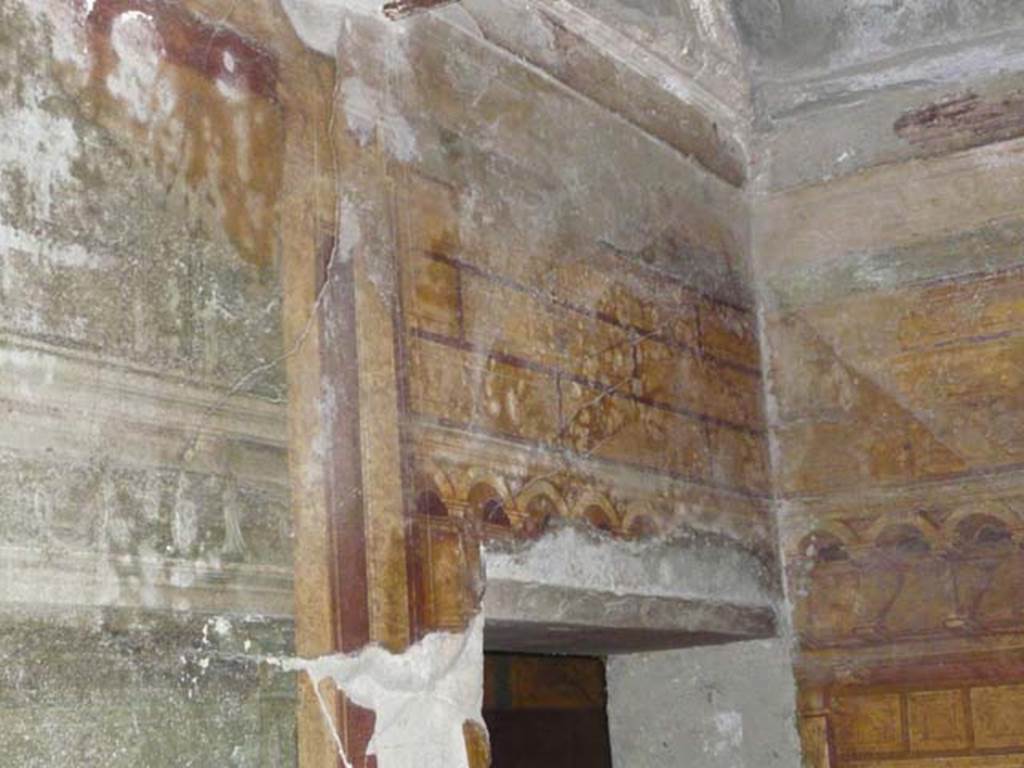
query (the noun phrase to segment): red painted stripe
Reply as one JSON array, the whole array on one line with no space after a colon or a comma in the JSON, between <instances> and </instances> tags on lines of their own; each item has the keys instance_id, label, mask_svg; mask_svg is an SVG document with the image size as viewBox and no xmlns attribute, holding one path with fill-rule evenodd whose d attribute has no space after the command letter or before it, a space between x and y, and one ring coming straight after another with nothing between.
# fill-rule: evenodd
<instances>
[{"instance_id":1,"label":"red painted stripe","mask_svg":"<svg viewBox=\"0 0 1024 768\"><path fill-rule=\"evenodd\" d=\"M94 45L100 40L108 40L114 20L122 14L132 11L143 13L152 20L162 40L166 59L173 63L190 68L212 81L222 79L255 95L277 101L278 62L272 54L228 27L201 19L177 3L166 0L96 0L87 18L86 23ZM230 55L231 67L226 64Z\"/></svg>"}]
</instances>

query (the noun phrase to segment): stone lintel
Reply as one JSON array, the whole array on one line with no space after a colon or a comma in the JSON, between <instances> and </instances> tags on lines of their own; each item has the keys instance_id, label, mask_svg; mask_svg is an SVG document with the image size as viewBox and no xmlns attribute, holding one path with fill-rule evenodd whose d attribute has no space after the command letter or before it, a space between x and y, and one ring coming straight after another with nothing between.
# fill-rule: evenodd
<instances>
[{"instance_id":1,"label":"stone lintel","mask_svg":"<svg viewBox=\"0 0 1024 768\"><path fill-rule=\"evenodd\" d=\"M487 650L538 653L616 654L710 645L776 636L775 608L768 604L740 604L716 600L712 597L698 599L641 595L627 595L552 585L501 580L488 581L485 599L485 646Z\"/></svg>"}]
</instances>

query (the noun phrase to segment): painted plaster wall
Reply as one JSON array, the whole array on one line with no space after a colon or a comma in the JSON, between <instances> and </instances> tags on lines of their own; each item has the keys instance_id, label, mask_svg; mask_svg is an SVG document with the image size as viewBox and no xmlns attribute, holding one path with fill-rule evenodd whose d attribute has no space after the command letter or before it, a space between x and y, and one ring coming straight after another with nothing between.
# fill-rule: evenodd
<instances>
[{"instance_id":1,"label":"painted plaster wall","mask_svg":"<svg viewBox=\"0 0 1024 768\"><path fill-rule=\"evenodd\" d=\"M623 768L795 768L802 762L795 718L796 702L790 655L786 641L766 640L722 646L613 657L607 663L608 709L614 765Z\"/></svg>"},{"instance_id":2,"label":"painted plaster wall","mask_svg":"<svg viewBox=\"0 0 1024 768\"><path fill-rule=\"evenodd\" d=\"M292 669L290 533L285 464L276 220L283 134L273 55L185 4L112 3L30 5L3 3L2 239L5 425L4 630L6 753L28 765L63 763L286 765L295 758L288 708L292 681L258 662L269 655ZM451 255L483 320L468 327L477 349L453 348L468 360L447 410L471 409L452 449L460 459L481 453L470 426L492 427L489 461L506 465L516 435L548 438L516 447L524 468L511 481L473 470L493 493L506 493L506 524L566 517L621 535L647 537L685 525L721 536L717 544L749 566L747 585L760 599L776 590L764 504L764 464L756 353L749 308L744 197L736 186L737 150L705 119L673 143L630 125L621 115L452 24L420 20L399 46L350 52L336 107L338 143L395 164L408 219L394 222L414 244L403 269ZM523 401L530 397L529 364L495 377L485 372L519 344L544 365L543 408L556 408L563 364L617 404L583 419L572 441ZM460 627L470 606L447 580L462 554L440 547L444 535L431 539L426 630ZM611 489L589 487L590 477L537 481L568 446L575 469L616 440L602 461L622 467ZM381 223L343 197L336 252L344 257ZM538 301L523 326L512 316L486 318L513 276L521 279L517 291ZM407 328L411 345L422 323L447 323L465 308L429 296ZM387 306L407 290L419 302L416 281L397 282L377 262L369 279ZM471 517L483 502L471 485L448 497L457 516ZM681 367L701 383L691 404L673 382ZM683 453L658 455L680 428L690 441ZM542 489L534 506L515 507L527 480ZM643 452L643 472L624 466L630 451ZM648 469L661 479L651 500L633 498L650 490ZM707 384L714 376L732 383L722 396ZM584 311L558 306L573 290ZM642 376L633 352L649 347ZM443 237L454 226L458 241L450 253ZM625 383L610 379L620 365L631 374ZM456 217L430 208L453 201ZM552 294L543 283L563 266ZM627 288L614 284L624 262ZM400 91L373 79L384 72ZM664 398L661 411L642 400Z\"/></svg>"},{"instance_id":3,"label":"painted plaster wall","mask_svg":"<svg viewBox=\"0 0 1024 768\"><path fill-rule=\"evenodd\" d=\"M294 763L294 691L289 677L261 672L253 658L291 649L291 548L281 368L266 364L281 354L276 240L269 234L275 161L260 154L279 129L273 108L246 84L242 56L232 79L227 54L249 50L238 36L188 38L188 18L137 4L2 1L0 9L0 482L0 763L25 766L280 766ZM223 61L223 77L206 82L180 56L191 45L205 45Z\"/></svg>"},{"instance_id":4,"label":"painted plaster wall","mask_svg":"<svg viewBox=\"0 0 1024 768\"><path fill-rule=\"evenodd\" d=\"M830 721L839 763L882 752L916 757L986 749L993 731L1019 733L1019 723L991 720L994 702L1009 693L986 688L996 678L1009 684L1020 680L1020 615L1015 606L1021 585L1020 368L1021 354L1020 141L1012 140L933 159L892 166L774 196L764 204L759 255L766 290L765 331L771 364L769 412L776 449L781 531L802 653L797 668L808 695L802 706L819 730ZM978 706L972 710L947 690L965 686ZM1001 738L1002 749L1021 750L1019 737ZM905 696L918 686L940 691L932 696ZM909 707L909 720L893 719L900 706ZM1000 765L1007 756L974 763Z\"/></svg>"},{"instance_id":5,"label":"painted plaster wall","mask_svg":"<svg viewBox=\"0 0 1024 768\"><path fill-rule=\"evenodd\" d=\"M1013 149L959 151L993 139L962 138L925 150L897 132L898 159L933 157L899 167L871 168L887 156L881 150L862 164L864 176L783 193L767 202L754 248L767 287L764 307L767 348L779 355L768 413L776 428L777 470L788 525L792 510L821 501L843 507L834 511L858 546L875 547L897 560L881 584L861 575L833 593L820 588L824 620L859 620L853 636L884 655L891 636L946 632L944 649L971 648L975 615L962 612L944 541L955 542L960 522L980 510L962 509L978 489L965 479L1013 471L1017 379L1013 335L1016 287L972 268L996 261L1015 266L1016 173ZM428 542L448 540L450 550L426 545L427 596L448 595L433 588L471 559L459 538L477 517L495 528L528 529L531 521L551 516L528 506L522 477L506 477L472 465L496 455L507 464L506 444L486 454L484 437L543 444L547 425L559 420L536 369L553 359L569 367L580 363L563 337L545 346L547 326L519 328L502 321L501 301L476 302L492 315L475 321L460 303L464 284L492 282L532 299L587 285L575 272L563 286L560 259L542 261L554 288L548 294L535 280L533 252L555 242L563 252L587 254L588 227L575 230L576 210L546 208L562 189L545 187L544 203L521 206L516 194L566 164L563 126L588 128L579 152L603 151L601 121L575 121L576 109L553 107L563 122L543 132L539 166L506 124L483 124L492 109L515 115L518 75L451 41L464 38L425 19L408 40L385 40L368 30L346 54L351 71L340 89L349 139L373 148L398 167L394 225L408 248L398 267L411 266L413 289L401 319L409 322L408 347L434 351L410 356L412 420L421 435L438 426L430 450L420 450L414 498ZM831 712L817 700L804 711L815 718L836 716L854 741L846 758L893 752L912 758L920 746L896 719L906 709L949 718L948 750L975 748L958 740L965 715L942 696L917 710L902 690ZM582 435L604 450L643 456L645 436L634 441L617 416L610 430L583 425ZM512 158L499 153L503 213L522 211L522 216L491 216L481 228L471 214L490 211L495 172L480 156L497 148L516 147ZM365 209L358 189L348 202L360 237L380 226L385 208ZM429 603L430 619L460 627L472 600ZM591 522L620 518L613 503L564 507ZM551 355L526 374L507 372L525 348ZM1013 734L1013 722L989 726L985 749ZM933 318L935 306L951 307L964 324L949 328ZM894 493L931 482L941 484L943 507L927 492ZM817 557L813 540L787 539L793 553ZM1000 562L1004 589L1017 582L1013 558ZM631 167L646 168L646 150L622 151ZM502 94L471 91L485 71ZM883 500L865 511L859 493L867 485ZM581 200L591 193L589 169L574 180ZM543 129L546 106L530 104L526 111ZM440 120L418 98L422 95L445 105ZM687 273L699 286L721 286L712 275ZM932 528L914 535L903 526L920 517ZM357 70L376 54L378 80ZM856 742L880 712L881 732ZM813 162L792 177L818 182ZM484 108L465 119L467 92ZM534 227L526 235L501 225L524 220ZM437 49L420 48L419 34L446 43ZM548 499L575 495L579 481L573 476L569 492L547 493ZM784 321L800 326L792 335L773 324ZM482 200L463 201L466 190L480 190ZM854 605L832 605L835 596L849 595ZM1005 621L997 598L991 621ZM431 77L441 61L449 78ZM1016 696L1016 687L984 701ZM342 228L342 243L361 244ZM990 344L973 363L976 344ZM851 658L838 651L838 669ZM922 557L922 544L938 556ZM620 490L601 491L608 500Z\"/></svg>"},{"instance_id":6,"label":"painted plaster wall","mask_svg":"<svg viewBox=\"0 0 1024 768\"><path fill-rule=\"evenodd\" d=\"M8 56L2 184L4 339L11 407L9 494L3 601L11 619L4 653L21 660L11 667L10 750L28 765L67 762L275 765L293 760L287 707L289 680L255 664L264 653L289 659L291 566L283 432L275 222L282 135L273 56L178 4L94 3L75 12L6 0L1 48ZM408 400L400 401L411 487L397 486L395 518L413 517L415 632L464 628L477 606L461 587L476 565L472 548L480 537L534 537L560 516L624 539L699 534L712 542L705 559L744 568L739 592L769 606L777 595L758 354L749 273L748 206L736 169L743 152L697 109L694 130L680 134L635 124L584 86L587 72L524 64L472 25L428 17L386 29L339 10L347 20L332 127L337 150L356 162L334 177L340 195L332 256L342 262L371 250L363 297L399 312L396 358ZM736 71L735 50L727 36L699 46L715 77ZM52 653L67 661L77 687L25 667ZM729 31L703 3L684 12L698 28ZM327 676L348 681L351 664L335 658ZM548 52L563 63L577 44L564 40ZM590 7L596 17L622 17L622 7ZM713 577L681 588L712 593ZM360 369L378 392L380 367ZM92 707L94 688L116 703ZM390 529L370 534L393 550ZM67 709L69 728L50 733ZM94 730L97 710L111 728Z\"/></svg>"},{"instance_id":7,"label":"painted plaster wall","mask_svg":"<svg viewBox=\"0 0 1024 768\"><path fill-rule=\"evenodd\" d=\"M750 310L743 192L655 139L467 32L426 17L391 41L375 40L376 50L347 52L339 99L349 134L395 160L397 226L401 243L399 274L405 381L417 494L437 494L460 515L482 514L485 503L497 499L506 528L535 537L548 517L575 517L618 535L670 534L680 524L733 537L754 548L767 542L757 342ZM388 81L374 73L390 67Z\"/></svg>"},{"instance_id":8,"label":"painted plaster wall","mask_svg":"<svg viewBox=\"0 0 1024 768\"><path fill-rule=\"evenodd\" d=\"M758 347L749 285L748 212L744 190L727 173L624 119L547 71L511 53L463 16L423 15L392 25L358 8L341 8L334 26L313 24L297 2L290 10L301 35L337 62L331 125L337 185L336 217L323 229L325 315L319 403L336 426L318 455L314 433L305 434L311 461L295 465L302 482L323 470L327 498L341 498L342 515L327 504L322 529L307 532L312 548L332 523L365 538L365 549L345 535L331 557L355 589L341 592L325 568L303 569L299 593L327 594L302 630L303 670L334 669L317 677L325 715L341 725L306 739L326 756L339 748L354 765L372 764L378 729L419 712L415 734L436 746L429 764L465 765L459 738L470 713L442 698L440 683L407 707L401 691L367 698L356 686L344 704L345 685L383 680L446 632L446 642L479 642L466 628L478 626L481 539L515 550L566 525L598 530L599 549L622 555L607 539L664 539L667 548L698 539L709 572L742 564L735 580L709 578L696 567L678 571L687 584L632 585L708 603L752 598L771 613L778 595L768 503ZM354 355L360 356L360 374L348 380L325 372ZM410 765L411 753L399 749L378 755L381 765ZM357 453L361 465L347 467L345 485L329 469ZM461 665L446 670L444 681L469 678ZM711 586L727 581L741 586L727 595ZM374 642L399 655L382 657Z\"/></svg>"},{"instance_id":9,"label":"painted plaster wall","mask_svg":"<svg viewBox=\"0 0 1024 768\"><path fill-rule=\"evenodd\" d=\"M985 0L830 3L783 3L740 0L735 5L740 33L749 51L755 115L751 173L758 187L779 189L855 173L864 168L949 153L1021 135L1019 105L1024 55L1021 32L1024 20L1019 4Z\"/></svg>"},{"instance_id":10,"label":"painted plaster wall","mask_svg":"<svg viewBox=\"0 0 1024 768\"><path fill-rule=\"evenodd\" d=\"M798 641L796 667L805 755L810 766L928 764L941 759L972 766L1012 766L1024 748L1015 708L1022 678L1021 617L1015 596L1024 584L1021 549L1020 398L1021 227L1019 94L1022 82L1014 45L937 25L934 40L959 40L926 56L908 50L906 57L773 91L808 98L802 107L776 117L755 209L754 251L762 302L770 422L781 538ZM958 9L1004 23L1011 37L1019 18L993 3L961 3ZM1000 50L998 65L984 56ZM929 4L906 4L909 13Z\"/></svg>"},{"instance_id":11,"label":"painted plaster wall","mask_svg":"<svg viewBox=\"0 0 1024 768\"><path fill-rule=\"evenodd\" d=\"M285 464L275 197L281 177L281 124L273 55L183 4L111 3L32 5L3 2L2 254L4 396L9 404L3 464L4 657L10 659L3 746L25 765L64 763L284 765L295 759L288 709L291 680L257 664L264 655L291 656L291 547ZM464 258L422 282L392 283L391 302L406 290L414 303L408 341L456 349L463 374L446 411L471 410L448 447L422 439L419 459L453 451L443 471L478 478L505 506L493 532L563 516L631 538L698 528L747 568L745 589L768 607L777 587L764 504L764 460L756 353L747 282L745 205L736 183L742 151L692 104L693 131L651 136L588 91L585 95L451 23L420 20L376 72L380 48L354 52L339 93L337 129L356 147L380 145L399 169L412 247L402 269ZM698 63L714 79L737 67L726 21L695 6L687 11L673 35L712 31ZM451 555L431 539L428 629L459 627L469 606L444 591ZM577 379L573 397L604 391L613 407L581 417L572 437L545 420L567 371ZM491 428L489 463L521 463L514 478L456 464L480 453L472 426ZM531 303L525 319L486 317L513 276ZM484 503L472 483L445 497L457 516L473 517ZM474 350L438 337L438 328L463 311ZM339 252L359 244L358 219L342 206ZM419 390L423 427L437 436L435 392ZM545 366L540 411L529 405L531 363ZM452 273L464 282L469 309L442 298ZM599 462L619 467L609 488L592 486ZM674 385L682 369L700 383L692 396ZM526 364L489 374L520 348ZM662 456L678 434L686 434L686 450ZM396 94L374 81L382 70L394 79ZM623 9L605 5L594 14L614 19ZM550 52L565 57L577 46L571 39ZM728 379L731 390L718 394L708 382ZM641 470L625 466L630 453L642 454ZM437 387L433 376L412 376L420 387Z\"/></svg>"},{"instance_id":12,"label":"painted plaster wall","mask_svg":"<svg viewBox=\"0 0 1024 768\"><path fill-rule=\"evenodd\" d=\"M912 49L933 46L949 46L1017 25L1024 21L1024 11L1012 0L908 0L904 2L882 3L871 0L735 0L733 4L739 29L756 65L774 75L808 74L862 65L870 66L886 58L899 56Z\"/></svg>"}]
</instances>

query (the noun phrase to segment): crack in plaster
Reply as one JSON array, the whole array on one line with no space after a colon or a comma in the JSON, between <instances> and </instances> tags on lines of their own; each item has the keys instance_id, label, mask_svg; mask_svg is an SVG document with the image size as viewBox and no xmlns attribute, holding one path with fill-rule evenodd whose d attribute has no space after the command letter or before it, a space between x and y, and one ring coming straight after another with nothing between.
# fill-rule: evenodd
<instances>
[{"instance_id":1,"label":"crack in plaster","mask_svg":"<svg viewBox=\"0 0 1024 768\"><path fill-rule=\"evenodd\" d=\"M181 460L189 464L195 456L204 435L204 426L211 417L220 411L252 381L283 364L300 353L319 318L327 297L328 289L335 276L333 266L336 260L340 262L347 261L360 236L358 230L352 234L341 227L342 207L345 200L341 199L336 207L334 227L335 237L334 245L322 269L327 277L319 288L301 329L282 354L253 367L234 381L223 395L208 407L197 421L192 439L187 442L181 454ZM340 81L335 87L331 113L328 118L328 136L334 136ZM337 179L340 166L335 145L331 141L331 159L332 177ZM319 166L317 161L315 175L319 176Z\"/></svg>"}]
</instances>

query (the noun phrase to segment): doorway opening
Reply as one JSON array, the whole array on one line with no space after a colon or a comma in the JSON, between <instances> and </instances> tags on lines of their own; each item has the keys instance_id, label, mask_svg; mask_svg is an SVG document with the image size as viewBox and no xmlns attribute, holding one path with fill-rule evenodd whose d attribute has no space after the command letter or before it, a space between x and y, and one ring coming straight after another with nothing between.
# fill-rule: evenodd
<instances>
[{"instance_id":1,"label":"doorway opening","mask_svg":"<svg viewBox=\"0 0 1024 768\"><path fill-rule=\"evenodd\" d=\"M533 655L508 653L486 653L485 658L485 682L484 717L490 734L493 768L612 768L607 714L607 701L604 659L594 657Z\"/></svg>"}]
</instances>

